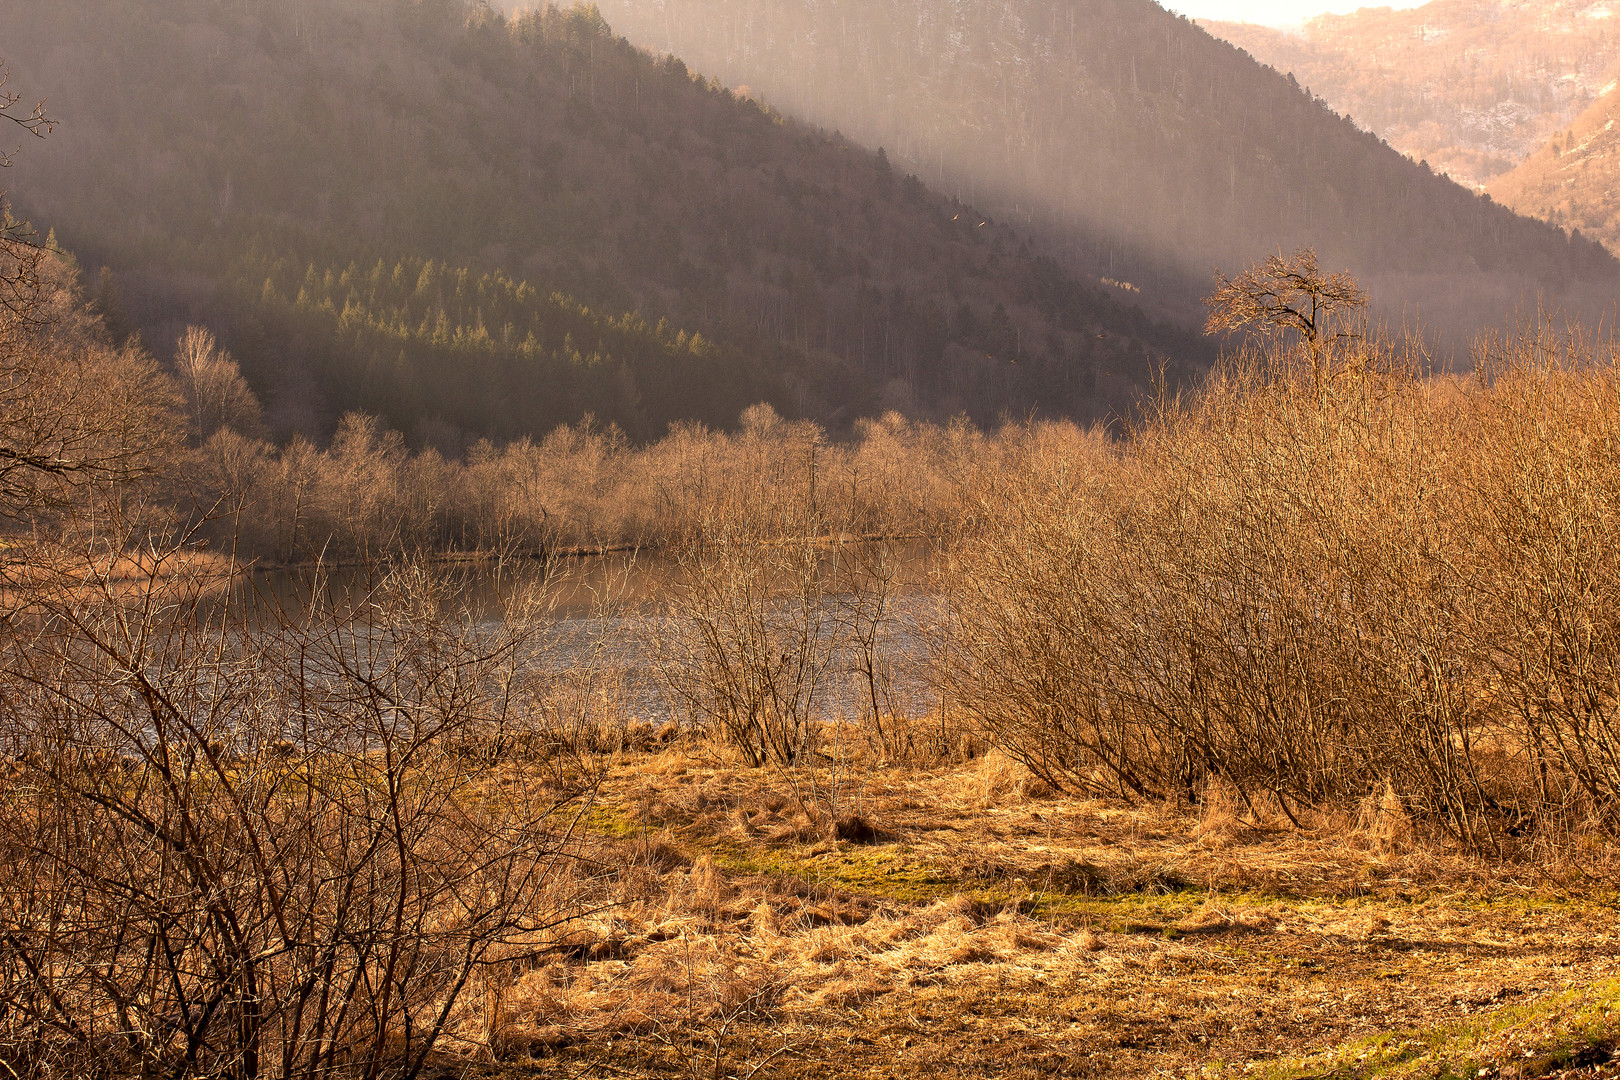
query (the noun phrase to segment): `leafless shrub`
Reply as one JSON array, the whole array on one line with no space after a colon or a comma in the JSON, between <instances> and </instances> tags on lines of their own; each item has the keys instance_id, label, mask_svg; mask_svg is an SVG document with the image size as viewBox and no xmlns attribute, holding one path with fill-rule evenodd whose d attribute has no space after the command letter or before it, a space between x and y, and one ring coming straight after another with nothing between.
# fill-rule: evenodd
<instances>
[{"instance_id":1,"label":"leafless shrub","mask_svg":"<svg viewBox=\"0 0 1620 1080\"><path fill-rule=\"evenodd\" d=\"M216 432L228 427L247 437L262 436L264 432L262 412L258 401L242 376L235 360L218 346L213 334L205 328L192 326L179 339L174 361L175 373L184 397L189 429L194 440L205 441Z\"/></svg>"},{"instance_id":2,"label":"leafless shrub","mask_svg":"<svg viewBox=\"0 0 1620 1080\"><path fill-rule=\"evenodd\" d=\"M826 570L823 553L813 537L803 535L787 541L772 541L743 522L717 521L712 532L682 548L676 556L677 572L670 615L659 632L663 643L662 671L673 695L693 718L716 729L752 765L798 766L814 751L816 709L834 653L833 616L826 603Z\"/></svg>"},{"instance_id":3,"label":"leafless shrub","mask_svg":"<svg viewBox=\"0 0 1620 1080\"><path fill-rule=\"evenodd\" d=\"M150 1075L201 1076L418 1075L446 1030L461 995L485 967L537 950L570 903L568 834L582 795L507 783L500 772L472 768L449 748L459 737L496 727L512 704L510 669L527 629L519 618L492 629L457 618L428 574L407 565L362 594L316 586L302 612L243 600L176 549L142 561L143 579L112 579L94 558L39 584L32 617L5 640L3 740L21 775L6 791L0 838L0 1060L17 1077Z\"/></svg>"},{"instance_id":4,"label":"leafless shrub","mask_svg":"<svg viewBox=\"0 0 1620 1080\"><path fill-rule=\"evenodd\" d=\"M892 540L839 543L832 554L836 593L835 612L842 664L858 703L859 723L877 754L886 760L910 760L919 755L918 734L908 715L909 704L897 685L899 650L894 639L900 627L900 614L895 610L909 562L903 546Z\"/></svg>"},{"instance_id":5,"label":"leafless shrub","mask_svg":"<svg viewBox=\"0 0 1620 1080\"><path fill-rule=\"evenodd\" d=\"M600 769L608 756L627 748L648 749L659 737L645 720L633 720L632 692L628 684L632 660L624 651L633 647L633 636L622 627L626 613L633 610L625 596L637 566L634 559L604 570L584 587L590 601L587 614L576 620L554 620L525 665L520 680L526 703L521 730L510 730L504 735L519 745L542 744L567 758L576 768L586 772ZM547 575L557 589L576 586L579 569L553 561Z\"/></svg>"},{"instance_id":6,"label":"leafless shrub","mask_svg":"<svg viewBox=\"0 0 1620 1080\"><path fill-rule=\"evenodd\" d=\"M1238 356L1193 400L1168 402L1123 445L1052 449L1035 444L1002 483L987 487L974 533L956 550L947 587L953 629L940 669L945 694L968 709L991 738L1041 778L1069 789L1132 798L1201 800L1214 789L1246 816L1270 806L1299 824L1305 811L1333 806L1349 814L1370 795L1385 818L1476 850L1505 851L1535 827L1536 816L1582 802L1612 823L1617 797L1615 589L1608 551L1615 535L1617 373L1578 342L1531 334L1494 347L1492 367L1473 381L1419 378L1424 358L1354 337L1258 352Z\"/></svg>"},{"instance_id":7,"label":"leafless shrub","mask_svg":"<svg viewBox=\"0 0 1620 1080\"><path fill-rule=\"evenodd\" d=\"M1469 574L1481 677L1475 688L1481 707L1506 718L1506 730L1490 749L1518 774L1519 802L1553 808L1578 799L1612 831L1620 829L1620 584L1613 551L1620 524L1620 380L1612 352L1605 356L1580 335L1558 334L1544 318L1508 342L1483 342L1480 359L1488 387L1469 396L1467 418L1479 441L1466 460L1468 528L1475 541Z\"/></svg>"},{"instance_id":8,"label":"leafless shrub","mask_svg":"<svg viewBox=\"0 0 1620 1080\"><path fill-rule=\"evenodd\" d=\"M917 755L922 733L912 719L916 701L898 686L896 638L900 630L899 599L915 576L912 556L900 539L853 536L844 526L846 508L829 508L819 463L831 455L817 430L755 410L739 440L756 459L753 470L778 469L756 497L713 492L691 532L665 552L673 562L666 611L653 636L662 678L678 708L699 728L717 736L752 766L776 769L788 783L813 827L834 836L839 822L859 813L867 776L876 762Z\"/></svg>"}]
</instances>

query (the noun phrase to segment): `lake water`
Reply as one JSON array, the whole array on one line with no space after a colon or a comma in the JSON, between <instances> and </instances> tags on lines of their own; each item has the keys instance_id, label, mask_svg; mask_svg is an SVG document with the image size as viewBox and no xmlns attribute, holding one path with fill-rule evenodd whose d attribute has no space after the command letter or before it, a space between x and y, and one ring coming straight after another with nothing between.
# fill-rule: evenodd
<instances>
[{"instance_id":1,"label":"lake water","mask_svg":"<svg viewBox=\"0 0 1620 1080\"><path fill-rule=\"evenodd\" d=\"M598 694L629 720L653 723L684 719L684 711L661 673L671 661L670 642L685 626L675 604L678 569L665 560L627 554L566 559L545 568L534 562L448 564L433 567L434 577L443 579L444 604L461 618L494 630L518 612L535 630L526 645L529 671L572 693ZM876 638L876 657L886 677L885 709L915 715L927 709L932 700L927 678L928 629L940 618L939 596L928 588L928 563L923 556L908 557ZM318 575L308 570L278 570L253 576L254 603L294 615L308 609L312 588L320 590L340 611L370 602L384 581L379 571L337 568ZM817 687L816 713L820 718L855 720L869 710L870 688L862 675L852 670L859 657L835 651ZM846 598L833 595L825 600L827 616L835 613Z\"/></svg>"}]
</instances>

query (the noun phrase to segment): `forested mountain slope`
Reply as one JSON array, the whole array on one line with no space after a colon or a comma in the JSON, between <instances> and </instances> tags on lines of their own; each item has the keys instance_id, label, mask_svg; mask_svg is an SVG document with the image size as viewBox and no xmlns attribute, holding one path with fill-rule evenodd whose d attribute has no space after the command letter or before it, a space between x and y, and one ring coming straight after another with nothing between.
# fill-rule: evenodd
<instances>
[{"instance_id":1,"label":"forested mountain slope","mask_svg":"<svg viewBox=\"0 0 1620 1080\"><path fill-rule=\"evenodd\" d=\"M1307 21L1297 34L1242 23L1202 22L1206 29L1281 71L1292 72L1300 82L1397 148L1466 184L1481 186L1526 159L1602 94L1620 66L1620 25L1608 0L1433 0L1419 7L1402 10L1371 6L1347 15L1325 15Z\"/></svg>"},{"instance_id":2,"label":"forested mountain slope","mask_svg":"<svg viewBox=\"0 0 1620 1080\"><path fill-rule=\"evenodd\" d=\"M531 435L588 413L648 438L679 418L728 425L755 400L836 423L887 407L992 421L1003 412L1100 418L1138 393L1165 360L1197 366L1209 347L1188 333L1157 327L1115 289L1077 281L1005 228L926 189L880 155L794 122L616 38L594 9L533 13L509 20L464 0L310 0L273 4L194 0L0 0L12 86L47 101L59 129L20 158L9 179L17 207L102 275L101 306L164 353L186 323L210 324L267 401L274 429L323 436L345 409L374 411L421 443Z\"/></svg>"},{"instance_id":3,"label":"forested mountain slope","mask_svg":"<svg viewBox=\"0 0 1620 1080\"><path fill-rule=\"evenodd\" d=\"M1581 231L1614 248L1620 245L1620 129L1620 90L1611 89L1566 129L1555 134L1546 145L1512 171L1493 180L1488 190L1507 206Z\"/></svg>"},{"instance_id":4,"label":"forested mountain slope","mask_svg":"<svg viewBox=\"0 0 1620 1080\"><path fill-rule=\"evenodd\" d=\"M1333 111L1290 79L1147 0L603 0L602 11L631 40L677 54L781 108L888 147L891 157L947 191L1069 238L1075 258L1154 291L1197 290L1217 265L1230 270L1278 249L1314 244L1326 266L1349 270L1368 285L1385 316L1420 311L1425 322L1462 330L1499 323L1502 310L1537 294L1603 308L1613 301L1616 264L1606 253L1542 223L1525 220L1409 160Z\"/></svg>"}]
</instances>

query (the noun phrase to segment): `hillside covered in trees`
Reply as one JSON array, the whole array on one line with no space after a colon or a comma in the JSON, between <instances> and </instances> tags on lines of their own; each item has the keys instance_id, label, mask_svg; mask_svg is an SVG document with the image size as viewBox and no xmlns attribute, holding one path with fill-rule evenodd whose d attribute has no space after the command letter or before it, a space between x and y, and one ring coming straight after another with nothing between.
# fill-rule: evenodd
<instances>
[{"instance_id":1,"label":"hillside covered in trees","mask_svg":"<svg viewBox=\"0 0 1620 1080\"><path fill-rule=\"evenodd\" d=\"M1425 324L1465 331L1499 323L1502 311L1538 294L1570 307L1607 308L1614 297L1616 264L1605 252L1542 223L1525 220L1413 162L1340 115L1292 80L1148 0L961 0L605 0L601 11L632 40L679 56L772 104L888 148L893 160L952 194L1067 239L1069 256L1100 274L1132 281L1152 295L1192 299L1206 290L1212 267L1238 267L1282 249L1314 245L1326 265L1349 269L1368 287L1385 318L1420 313Z\"/></svg>"},{"instance_id":2,"label":"hillside covered in trees","mask_svg":"<svg viewBox=\"0 0 1620 1080\"><path fill-rule=\"evenodd\" d=\"M1307 21L1297 34L1249 24L1204 21L1202 26L1281 71L1289 72L1330 104L1403 152L1466 184L1480 188L1526 159L1605 91L1620 64L1620 31L1605 0L1432 0L1419 7L1402 10L1372 6L1344 15L1324 15Z\"/></svg>"},{"instance_id":3,"label":"hillside covered in trees","mask_svg":"<svg viewBox=\"0 0 1620 1080\"><path fill-rule=\"evenodd\" d=\"M1567 228L1577 229L1615 249L1620 243L1620 204L1615 200L1620 188L1620 134L1615 130L1620 114L1620 91L1610 89L1565 129L1554 134L1542 148L1510 172L1494 179L1488 188L1492 195L1519 212L1538 216Z\"/></svg>"},{"instance_id":4,"label":"hillside covered in trees","mask_svg":"<svg viewBox=\"0 0 1620 1080\"><path fill-rule=\"evenodd\" d=\"M58 130L18 159L9 181L17 209L78 256L114 332L138 331L162 355L189 323L211 326L265 402L272 432L325 437L345 410L374 412L417 444L455 450L477 437L519 438L589 414L649 439L677 419L729 425L755 401L839 425L893 407L920 416L1064 415L1096 420L1129 403L1172 356L1172 379L1207 360L1209 348L1193 335L1160 327L1128 302L1131 294L1074 277L1006 227L928 189L881 153L797 123L616 37L594 8L530 12L510 19L463 0L308 0L295 5L221 3L216 0L0 1L13 87L47 101Z\"/></svg>"}]
</instances>

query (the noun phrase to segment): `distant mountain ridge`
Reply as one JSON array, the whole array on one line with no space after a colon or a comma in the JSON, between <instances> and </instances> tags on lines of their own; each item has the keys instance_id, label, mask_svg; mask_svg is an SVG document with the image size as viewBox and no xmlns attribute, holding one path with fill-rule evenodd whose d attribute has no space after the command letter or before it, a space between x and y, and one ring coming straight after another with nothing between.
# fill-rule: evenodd
<instances>
[{"instance_id":1,"label":"distant mountain ridge","mask_svg":"<svg viewBox=\"0 0 1620 1080\"><path fill-rule=\"evenodd\" d=\"M0 0L14 87L48 99L59 130L19 159L9 181L17 206L94 267L109 268L96 299L163 352L188 322L215 328L266 402L276 431L323 437L348 408L378 413L417 442L457 449L478 438L530 437L588 414L650 439L678 420L728 425L757 400L837 425L893 407L924 416L1062 415L1097 421L1130 404L1162 370L1185 378L1213 353L1197 335L1155 324L1125 291L1078 279L1006 227L931 191L881 155L743 100L674 59L657 60L617 38L592 6L504 19L472 0L306 0L290 5L187 0Z\"/></svg>"},{"instance_id":2,"label":"distant mountain ridge","mask_svg":"<svg viewBox=\"0 0 1620 1080\"><path fill-rule=\"evenodd\" d=\"M1493 196L1514 209L1575 229L1620 251L1620 87L1606 92L1566 129L1555 134L1545 145L1513 170L1492 180L1488 189Z\"/></svg>"},{"instance_id":3,"label":"distant mountain ridge","mask_svg":"<svg viewBox=\"0 0 1620 1080\"><path fill-rule=\"evenodd\" d=\"M1600 248L1519 216L1415 164L1333 112L1292 80L1146 0L602 0L603 14L637 43L673 53L786 111L888 147L894 159L946 190L1066 243L1067 256L1095 272L1131 281L1189 314L1215 266L1231 269L1278 250L1312 244L1328 267L1350 270L1367 285L1387 318L1420 309L1425 321L1465 332L1498 323L1502 312L1537 294L1605 310L1614 301L1617 264Z\"/></svg>"},{"instance_id":4,"label":"distant mountain ridge","mask_svg":"<svg viewBox=\"0 0 1620 1080\"><path fill-rule=\"evenodd\" d=\"M1281 71L1290 72L1337 110L1351 116L1399 150L1467 184L1481 187L1527 158L1599 97L1620 71L1620 20L1609 0L1432 0L1422 6L1399 10L1373 6L1345 15L1323 15L1306 22L1298 34L1247 24L1200 20L1200 25Z\"/></svg>"}]
</instances>

